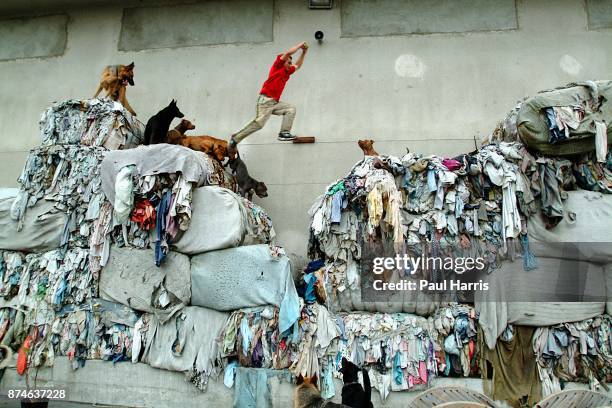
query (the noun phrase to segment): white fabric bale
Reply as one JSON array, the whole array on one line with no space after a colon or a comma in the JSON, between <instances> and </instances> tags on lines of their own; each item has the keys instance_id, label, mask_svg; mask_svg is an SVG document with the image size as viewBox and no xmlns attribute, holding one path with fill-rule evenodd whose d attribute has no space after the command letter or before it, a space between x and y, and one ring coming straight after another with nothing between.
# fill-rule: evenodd
<instances>
[{"instance_id":1,"label":"white fabric bale","mask_svg":"<svg viewBox=\"0 0 612 408\"><path fill-rule=\"evenodd\" d=\"M45 252L56 249L60 247L63 230L68 218L66 214L58 212L54 207L54 203L52 202L41 200L33 206L28 208L23 220L23 226L21 230L18 229L18 222L13 220L10 214L14 199L18 191L17 189L0 193L9 197L4 198L0 198L0 249L25 252Z\"/></svg>"},{"instance_id":2,"label":"white fabric bale","mask_svg":"<svg viewBox=\"0 0 612 408\"><path fill-rule=\"evenodd\" d=\"M496 340L509 323L530 326L545 326L588 319L604 312L606 295L604 277L604 268L600 265L583 261L573 261L554 258L538 257L538 268L530 271L524 271L521 258L513 262L505 262L490 274L482 277L489 285L489 291L476 292L475 308L480 312L479 323L483 330L487 344L492 349L495 345ZM585 296L584 301L569 302L553 301L555 298L562 299L564 295L574 293L577 285L582 285ZM576 276L566 273L559 274L560 267L567 271L576 270ZM582 282L578 281L578 270L584 278Z\"/></svg>"},{"instance_id":3,"label":"white fabric bale","mask_svg":"<svg viewBox=\"0 0 612 408\"><path fill-rule=\"evenodd\" d=\"M111 249L108 263L104 267L100 276L99 286L100 298L123 304L137 310L155 313L163 323L170 318L174 313L188 305L191 297L190 264L189 258L185 255L173 252L168 253L165 261L159 268L154 264L154 250L145 250L113 246Z\"/></svg>"},{"instance_id":4,"label":"white fabric bale","mask_svg":"<svg viewBox=\"0 0 612 408\"><path fill-rule=\"evenodd\" d=\"M604 267L606 282L607 301L606 304L606 314L611 315L612 315L612 264L609 264Z\"/></svg>"},{"instance_id":5,"label":"white fabric bale","mask_svg":"<svg viewBox=\"0 0 612 408\"><path fill-rule=\"evenodd\" d=\"M0 188L0 200L2 200L8 198L15 198L20 190L17 188Z\"/></svg>"},{"instance_id":6,"label":"white fabric bale","mask_svg":"<svg viewBox=\"0 0 612 408\"><path fill-rule=\"evenodd\" d=\"M199 307L186 307L169 321L165 323L160 322L155 315L152 315L146 336L146 342L143 352L142 361L153 367L168 370L182 372L190 372L195 369L199 373L203 373L207 376L216 373L215 360L217 356L217 338L225 324L229 314Z\"/></svg>"},{"instance_id":7,"label":"white fabric bale","mask_svg":"<svg viewBox=\"0 0 612 408\"><path fill-rule=\"evenodd\" d=\"M281 255L277 258L271 256L269 245L252 245L210 252L193 257L191 261L192 304L221 311L227 311L256 306L273 305L279 307L279 324L281 332L285 331L296 321L300 314L298 297L293 280L289 258L285 255Z\"/></svg>"},{"instance_id":8,"label":"white fabric bale","mask_svg":"<svg viewBox=\"0 0 612 408\"><path fill-rule=\"evenodd\" d=\"M227 189L214 186L208 186L192 190L192 214L190 226L173 244L173 248L182 253L192 255L239 246L243 243L247 229L247 217L240 198L234 193Z\"/></svg>"},{"instance_id":9,"label":"white fabric bale","mask_svg":"<svg viewBox=\"0 0 612 408\"><path fill-rule=\"evenodd\" d=\"M529 238L530 248L536 256L580 260L605 264L612 263L612 246L610 242L612 227L612 195L607 195L597 192L582 190L568 191L568 199L563 203L565 217L558 225L551 229L546 229L545 223L540 214L532 217L528 220L527 229ZM576 222L571 222L568 215L571 211L576 214Z\"/></svg>"}]
</instances>

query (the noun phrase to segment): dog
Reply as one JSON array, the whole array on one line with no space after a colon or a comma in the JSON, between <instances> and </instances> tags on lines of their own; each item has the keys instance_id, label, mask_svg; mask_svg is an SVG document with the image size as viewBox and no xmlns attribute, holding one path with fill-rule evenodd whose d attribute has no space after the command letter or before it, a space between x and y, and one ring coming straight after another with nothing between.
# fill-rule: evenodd
<instances>
[{"instance_id":1,"label":"dog","mask_svg":"<svg viewBox=\"0 0 612 408\"><path fill-rule=\"evenodd\" d=\"M96 98L102 90L106 90L106 96L121 103L132 115L137 116L135 112L127 101L126 94L126 89L128 85L134 86L134 61L128 65L119 65L107 66L103 71L99 85L93 97Z\"/></svg>"},{"instance_id":2,"label":"dog","mask_svg":"<svg viewBox=\"0 0 612 408\"><path fill-rule=\"evenodd\" d=\"M345 405L334 403L329 400L326 400L321 397L320 392L317 388L316 383L316 376L303 378L299 375L298 380L298 386L294 392L294 408L349 408Z\"/></svg>"},{"instance_id":3,"label":"dog","mask_svg":"<svg viewBox=\"0 0 612 408\"><path fill-rule=\"evenodd\" d=\"M369 376L366 370L362 369L364 387L358 381L358 373L360 370L357 366L343 357L342 360L342 366L340 370L343 376L342 400L342 404L355 408L373 408L373 405L371 401L371 386Z\"/></svg>"},{"instance_id":4,"label":"dog","mask_svg":"<svg viewBox=\"0 0 612 408\"><path fill-rule=\"evenodd\" d=\"M249 174L246 165L238 155L234 159L229 161L229 165L236 177L239 192L242 197L252 200L253 190L257 196L261 198L268 196L267 192L267 188L265 184L252 178Z\"/></svg>"},{"instance_id":5,"label":"dog","mask_svg":"<svg viewBox=\"0 0 612 408\"><path fill-rule=\"evenodd\" d=\"M164 108L150 118L146 125L144 135L144 144L147 145L162 143L166 143L170 124L174 118L182 118L185 116L180 111L174 99Z\"/></svg>"},{"instance_id":6,"label":"dog","mask_svg":"<svg viewBox=\"0 0 612 408\"><path fill-rule=\"evenodd\" d=\"M373 147L374 142L375 141L367 139L369 140L360 140L358 141L358 145L362 150L365 156L379 156L379 154Z\"/></svg>"},{"instance_id":7,"label":"dog","mask_svg":"<svg viewBox=\"0 0 612 408\"><path fill-rule=\"evenodd\" d=\"M168 143L173 144L180 144L180 141L186 136L184 135L187 130L191 130L195 129L195 125L190 121L186 119L182 119L178 125L175 128L168 131L166 139Z\"/></svg>"},{"instance_id":8,"label":"dog","mask_svg":"<svg viewBox=\"0 0 612 408\"><path fill-rule=\"evenodd\" d=\"M226 157L231 159L228 149L228 142L225 140L215 138L211 136L204 135L202 136L184 136L178 144L190 148L190 149L203 152L214 158L221 163Z\"/></svg>"}]
</instances>

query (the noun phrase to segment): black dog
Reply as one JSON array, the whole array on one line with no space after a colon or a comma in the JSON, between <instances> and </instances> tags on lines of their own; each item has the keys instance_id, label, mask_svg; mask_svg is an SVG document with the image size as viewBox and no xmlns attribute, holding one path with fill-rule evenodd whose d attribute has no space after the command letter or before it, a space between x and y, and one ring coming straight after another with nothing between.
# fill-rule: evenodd
<instances>
[{"instance_id":1,"label":"black dog","mask_svg":"<svg viewBox=\"0 0 612 408\"><path fill-rule=\"evenodd\" d=\"M342 404L355 408L373 408L373 405L371 401L371 386L369 376L366 370L362 369L364 388L358 381L358 373L360 370L356 365L344 358L342 358L342 366L340 370L343 376L342 400Z\"/></svg>"},{"instance_id":2,"label":"black dog","mask_svg":"<svg viewBox=\"0 0 612 408\"><path fill-rule=\"evenodd\" d=\"M167 135L171 123L174 118L182 118L185 116L180 111L176 104L176 101L173 99L168 106L163 109L149 119L146 125L144 135L144 144L147 145L162 143L167 142Z\"/></svg>"},{"instance_id":3,"label":"black dog","mask_svg":"<svg viewBox=\"0 0 612 408\"><path fill-rule=\"evenodd\" d=\"M247 168L244 162L238 156L229 162L230 167L236 176L240 195L252 201L253 191L261 198L268 196L267 192L267 188L265 184L254 179L249 174Z\"/></svg>"}]
</instances>

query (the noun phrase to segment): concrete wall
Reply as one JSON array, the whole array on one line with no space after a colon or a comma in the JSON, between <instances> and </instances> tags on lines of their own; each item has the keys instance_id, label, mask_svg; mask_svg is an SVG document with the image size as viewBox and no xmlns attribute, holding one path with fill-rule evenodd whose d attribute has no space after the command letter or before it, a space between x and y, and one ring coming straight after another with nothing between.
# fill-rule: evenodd
<instances>
[{"instance_id":1,"label":"concrete wall","mask_svg":"<svg viewBox=\"0 0 612 408\"><path fill-rule=\"evenodd\" d=\"M519 0L516 4L518 29L448 34L343 37L339 1L332 10L308 10L306 0L278 0L273 3L272 42L246 43L234 35L232 44L128 51L118 51L124 10L117 4L79 8L76 1L54 1L56 14L65 9L69 16L67 44L63 56L0 61L0 186L14 186L28 150L39 143L38 122L42 110L54 101L70 98L88 98L93 94L103 66L135 61L136 86L128 90L128 98L143 122L176 97L182 111L196 122L198 132L227 138L254 115L256 96L276 54L300 41L309 40L312 46L304 67L289 81L283 98L299 107L294 129L299 134L317 136L316 145L283 144L275 140L281 119L273 117L265 129L243 141L239 149L253 176L268 183L270 196L259 203L269 210L282 243L291 252L304 256L307 237L307 209L328 184L346 173L362 155L355 142L358 138L375 138L378 152L399 155L408 147L413 151L451 156L474 148L473 138L488 133L517 100L536 92L580 79L609 79L612 66L612 32L605 23L610 8L603 2L571 0ZM426 2L415 2L414 13L425 19L435 18ZM313 32L323 29L326 39L320 46L314 42ZM0 48L16 51L22 44L0 41ZM153 35L141 45L155 47L163 38ZM20 13L17 0L6 0L11 14ZM181 21L175 8L167 8L169 21ZM604 16L590 17L586 9L604 11ZM229 23L224 29L229 33L242 28ZM470 27L481 27L485 22L472 20Z\"/></svg>"}]
</instances>

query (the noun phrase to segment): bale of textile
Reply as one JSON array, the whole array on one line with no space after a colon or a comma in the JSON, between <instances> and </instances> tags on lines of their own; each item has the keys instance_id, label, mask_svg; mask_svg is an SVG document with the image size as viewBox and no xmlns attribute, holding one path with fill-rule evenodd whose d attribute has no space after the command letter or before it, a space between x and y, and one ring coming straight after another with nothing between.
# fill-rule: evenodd
<instances>
[{"instance_id":1,"label":"bale of textile","mask_svg":"<svg viewBox=\"0 0 612 408\"><path fill-rule=\"evenodd\" d=\"M233 408L273 408L269 379L275 378L279 381L286 381L293 384L293 379L290 372L286 370L275 370L237 367L235 374L235 386Z\"/></svg>"},{"instance_id":2,"label":"bale of textile","mask_svg":"<svg viewBox=\"0 0 612 408\"><path fill-rule=\"evenodd\" d=\"M170 320L163 325L154 314L145 314L137 323L134 330L134 339L132 357L136 360L141 354L141 361L153 367L173 371L184 372L188 379L196 385L202 392L206 389L210 375L216 377L220 370L217 363L218 355L218 348L216 340L227 319L229 314L199 307L186 307L179 312Z\"/></svg>"},{"instance_id":3,"label":"bale of textile","mask_svg":"<svg viewBox=\"0 0 612 408\"><path fill-rule=\"evenodd\" d=\"M188 230L181 234L172 245L174 249L184 254L195 255L211 251L236 247L247 244L251 245L269 243L274 234L271 222L264 223L270 219L265 212L258 206L249 202L228 189L215 186L207 186L194 189L192 195L192 221Z\"/></svg>"},{"instance_id":4,"label":"bale of textile","mask_svg":"<svg viewBox=\"0 0 612 408\"><path fill-rule=\"evenodd\" d=\"M607 382L612 374L612 318L606 314L582 321L546 327L540 327L535 330L532 342L532 349L535 354L537 362L537 369L542 385L542 391L543 397L562 391L561 382L581 382L588 383L591 390L598 391Z\"/></svg>"},{"instance_id":5,"label":"bale of textile","mask_svg":"<svg viewBox=\"0 0 612 408\"><path fill-rule=\"evenodd\" d=\"M98 281L89 268L88 261L88 250L76 247L71 249L62 250L58 249L42 253L23 254L19 252L5 251L0 251L0 294L1 298L0 303L1 307L34 308L38 302L43 302L48 309L57 309L65 305L86 303L98 295Z\"/></svg>"},{"instance_id":6,"label":"bale of textile","mask_svg":"<svg viewBox=\"0 0 612 408\"><path fill-rule=\"evenodd\" d=\"M26 163L18 180L20 189L11 210L11 217L19 222L18 228L22 227L26 211L42 199L53 202L56 210L68 214L67 222L63 228L62 245L69 243L81 247L88 247L93 221L98 219L104 198L101 186L99 167L106 149L101 147L94 147L79 145L52 145L32 149L29 154Z\"/></svg>"},{"instance_id":7,"label":"bale of textile","mask_svg":"<svg viewBox=\"0 0 612 408\"><path fill-rule=\"evenodd\" d=\"M539 216L532 217L528 220L527 227L531 251L538 257L584 260L591 262L605 264L612 263L612 246L609 239L612 228L612 196L605 194L583 190L567 191L567 198L563 203L564 211L569 214L573 213L575 216L565 218L553 229L548 229L544 220Z\"/></svg>"},{"instance_id":8,"label":"bale of textile","mask_svg":"<svg viewBox=\"0 0 612 408\"><path fill-rule=\"evenodd\" d=\"M11 218L10 214L15 196L8 198L0 198L0 249L25 252L46 252L57 248L61 246L62 238L62 232L68 219L67 215L54 209L55 203L42 200L32 206L24 216L21 229L18 228L18 223Z\"/></svg>"},{"instance_id":9,"label":"bale of textile","mask_svg":"<svg viewBox=\"0 0 612 408\"><path fill-rule=\"evenodd\" d=\"M299 317L299 300L293 281L290 260L283 252L265 245L251 245L210 252L195 256L191 260L191 279L192 289L191 304L221 311L228 311L248 307L271 305L279 307L279 324L281 333L288 330Z\"/></svg>"},{"instance_id":10,"label":"bale of textile","mask_svg":"<svg viewBox=\"0 0 612 408\"><path fill-rule=\"evenodd\" d=\"M141 144L143 139L144 126L118 102L108 99L99 99L77 100L72 99L55 103L45 110L40 119L40 131L43 146L62 144L78 144L104 147L110 150L129 149Z\"/></svg>"},{"instance_id":11,"label":"bale of textile","mask_svg":"<svg viewBox=\"0 0 612 408\"><path fill-rule=\"evenodd\" d=\"M511 111L505 125L501 127L500 138L507 141L517 141L516 135L530 150L549 156L568 156L595 151L597 143L603 144L603 151L607 150L607 145L612 143L612 81L588 81L580 83L574 83L552 90L542 92L524 101L516 113ZM513 125L508 125L508 120L513 121Z\"/></svg>"},{"instance_id":12,"label":"bale of textile","mask_svg":"<svg viewBox=\"0 0 612 408\"><path fill-rule=\"evenodd\" d=\"M232 312L224 326L219 337L220 354L223 359L233 359L242 367L268 368L278 370L286 369L296 360L297 346L293 341L293 333L285 336L279 329L279 308L270 306L262 307L246 308Z\"/></svg>"},{"instance_id":13,"label":"bale of textile","mask_svg":"<svg viewBox=\"0 0 612 408\"><path fill-rule=\"evenodd\" d=\"M497 341L494 348L490 349L484 346L484 336L477 336L481 343L481 360L480 364L484 390L486 394L496 400L506 400L512 407L533 406L542 398L542 389L537 369L536 358L532 348L532 339L535 329L534 327L520 326L515 326L505 338ZM487 380L492 377L492 384ZM488 371L491 366L492 374Z\"/></svg>"},{"instance_id":14,"label":"bale of textile","mask_svg":"<svg viewBox=\"0 0 612 408\"><path fill-rule=\"evenodd\" d=\"M182 146L165 144L157 144L148 146L139 146L133 149L109 151L105 155L101 165L100 172L102 180L102 188L106 197L111 203L115 203L115 184L118 175L123 168L131 165L135 166L134 173L135 177L155 176L161 174L175 174L180 173L185 182L192 183L194 187L198 187L210 184L210 176L213 171L212 159L202 152L198 152Z\"/></svg>"},{"instance_id":15,"label":"bale of textile","mask_svg":"<svg viewBox=\"0 0 612 408\"><path fill-rule=\"evenodd\" d=\"M99 284L100 298L123 304L137 310L154 314L163 324L180 310L189 304L191 295L190 268L190 262L188 256L178 253L170 253L165 263L158 268L150 261L153 256L153 250L144 250L113 246L111 250L109 260L102 270Z\"/></svg>"},{"instance_id":16,"label":"bale of textile","mask_svg":"<svg viewBox=\"0 0 612 408\"><path fill-rule=\"evenodd\" d=\"M538 268L525 272L521 261L504 262L499 269L484 277L489 284L489 290L476 293L475 305L480 315L479 322L489 348L493 348L496 341L508 324L517 324L531 326L543 326L582 320L596 316L604 312L607 299L604 268L600 265L591 262L539 257Z\"/></svg>"},{"instance_id":17,"label":"bale of textile","mask_svg":"<svg viewBox=\"0 0 612 408\"><path fill-rule=\"evenodd\" d=\"M1 188L0 186L0 200L11 198L11 199L17 196L19 189L17 188Z\"/></svg>"},{"instance_id":18,"label":"bale of textile","mask_svg":"<svg viewBox=\"0 0 612 408\"><path fill-rule=\"evenodd\" d=\"M612 264L609 264L604 267L606 283L607 300L606 305L605 313L609 315L612 315Z\"/></svg>"}]
</instances>

